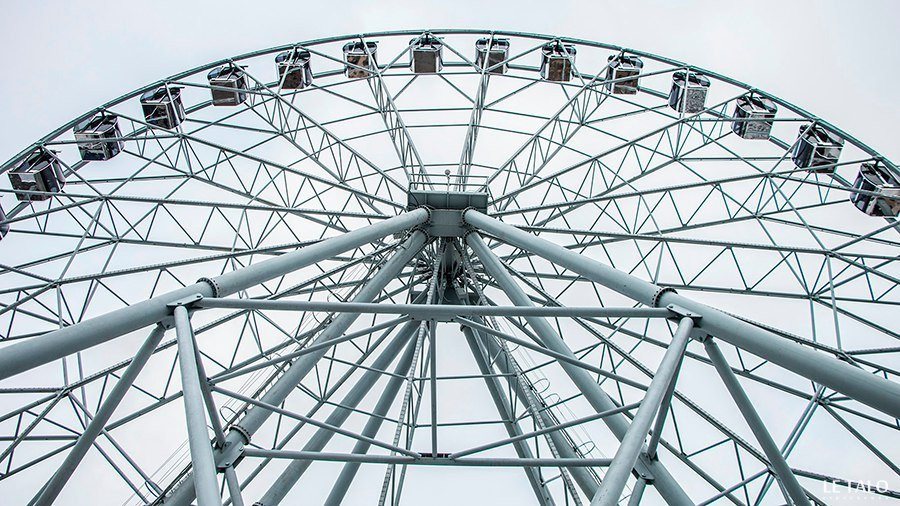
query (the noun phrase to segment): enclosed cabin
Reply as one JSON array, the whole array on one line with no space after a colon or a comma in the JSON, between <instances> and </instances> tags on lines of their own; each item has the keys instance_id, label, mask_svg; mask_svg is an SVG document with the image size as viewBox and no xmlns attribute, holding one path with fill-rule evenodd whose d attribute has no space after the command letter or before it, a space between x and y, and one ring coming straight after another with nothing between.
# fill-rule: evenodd
<instances>
[{"instance_id":1,"label":"enclosed cabin","mask_svg":"<svg viewBox=\"0 0 900 506\"><path fill-rule=\"evenodd\" d=\"M413 39L410 43L412 47L411 54L411 68L413 73L420 74L438 73L442 70L443 62L442 64L443 43L435 37L427 34L418 39Z\"/></svg>"},{"instance_id":2,"label":"enclosed cabin","mask_svg":"<svg viewBox=\"0 0 900 506\"><path fill-rule=\"evenodd\" d=\"M799 136L793 147L792 159L797 167L816 172L834 172L836 163L837 163L844 143L843 139L818 124L808 124L800 127Z\"/></svg>"},{"instance_id":3,"label":"enclosed cabin","mask_svg":"<svg viewBox=\"0 0 900 506\"><path fill-rule=\"evenodd\" d=\"M120 153L124 148L124 143L121 139L121 132L118 125L118 116L101 112L100 114L84 120L76 124L74 128L74 135L82 160L89 161L99 161L108 160Z\"/></svg>"},{"instance_id":4,"label":"enclosed cabin","mask_svg":"<svg viewBox=\"0 0 900 506\"><path fill-rule=\"evenodd\" d=\"M697 113L705 109L705 103L710 85L710 81L705 75L693 72L678 71L673 74L673 83L669 97L669 106L673 109L681 113L692 114Z\"/></svg>"},{"instance_id":5,"label":"enclosed cabin","mask_svg":"<svg viewBox=\"0 0 900 506\"><path fill-rule=\"evenodd\" d=\"M644 64L642 60L637 56L633 56L618 54L618 55L609 55L606 79L606 88L614 94L636 94L638 90L638 79Z\"/></svg>"},{"instance_id":6,"label":"enclosed cabin","mask_svg":"<svg viewBox=\"0 0 900 506\"><path fill-rule=\"evenodd\" d=\"M185 113L181 97L182 87L174 87L162 86L155 89L145 92L140 99L144 116L147 123L154 126L167 129L172 129L181 124L185 117Z\"/></svg>"},{"instance_id":7,"label":"enclosed cabin","mask_svg":"<svg viewBox=\"0 0 900 506\"><path fill-rule=\"evenodd\" d=\"M310 64L311 56L309 51L293 49L278 54L275 59L276 71L281 89L302 89L311 85L313 77Z\"/></svg>"},{"instance_id":8,"label":"enclosed cabin","mask_svg":"<svg viewBox=\"0 0 900 506\"><path fill-rule=\"evenodd\" d=\"M211 88L212 102L214 106L236 106L242 103L247 99L248 81L247 75L243 67L232 65L226 65L211 70L207 75L209 84Z\"/></svg>"},{"instance_id":9,"label":"enclosed cabin","mask_svg":"<svg viewBox=\"0 0 900 506\"><path fill-rule=\"evenodd\" d=\"M507 70L508 66L506 62L507 58L508 60L510 43L508 38L481 38L476 41L476 63L477 67L490 73L495 74L504 74Z\"/></svg>"},{"instance_id":10,"label":"enclosed cabin","mask_svg":"<svg viewBox=\"0 0 900 506\"><path fill-rule=\"evenodd\" d=\"M851 202L859 209L870 216L893 217L900 215L900 178L878 162L861 164L859 172L854 184L855 189L873 193L865 194L853 191L850 196Z\"/></svg>"},{"instance_id":11,"label":"enclosed cabin","mask_svg":"<svg viewBox=\"0 0 900 506\"><path fill-rule=\"evenodd\" d=\"M576 50L575 46L571 44L565 44L559 41L555 41L543 45L540 72L542 79L555 82L566 82L571 79L573 63L575 58Z\"/></svg>"},{"instance_id":12,"label":"enclosed cabin","mask_svg":"<svg viewBox=\"0 0 900 506\"><path fill-rule=\"evenodd\" d=\"M27 157L8 173L12 187L19 201L44 201L50 199L53 193L58 193L66 183L61 164L54 152L41 147ZM45 192L42 194L33 194L24 192Z\"/></svg>"},{"instance_id":13,"label":"enclosed cabin","mask_svg":"<svg viewBox=\"0 0 900 506\"><path fill-rule=\"evenodd\" d=\"M734 133L745 139L760 140L765 140L769 138L778 106L771 99L755 94L745 96L739 97L736 101L736 106L733 118L732 129Z\"/></svg>"},{"instance_id":14,"label":"enclosed cabin","mask_svg":"<svg viewBox=\"0 0 900 506\"><path fill-rule=\"evenodd\" d=\"M377 68L377 42L362 42L358 41L346 43L343 47L344 60L346 64L345 69L345 73L347 77L352 79L365 78L372 76Z\"/></svg>"}]
</instances>

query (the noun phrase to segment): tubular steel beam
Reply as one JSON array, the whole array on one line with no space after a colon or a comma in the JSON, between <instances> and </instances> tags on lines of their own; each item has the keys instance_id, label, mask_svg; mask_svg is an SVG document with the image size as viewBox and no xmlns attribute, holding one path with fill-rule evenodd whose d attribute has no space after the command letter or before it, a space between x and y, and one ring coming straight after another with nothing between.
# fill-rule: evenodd
<instances>
[{"instance_id":1,"label":"tubular steel beam","mask_svg":"<svg viewBox=\"0 0 900 506\"><path fill-rule=\"evenodd\" d=\"M770 462L776 476L794 504L802 506L811 506L811 503L802 487L787 464L780 450L770 435L746 393L740 385L737 378L716 343L708 337L704 342L707 354L712 362L757 440Z\"/></svg>"},{"instance_id":2,"label":"tubular steel beam","mask_svg":"<svg viewBox=\"0 0 900 506\"><path fill-rule=\"evenodd\" d=\"M199 506L213 506L222 504L216 476L216 465L214 460L204 413L204 403L196 360L194 337L187 310L183 305L174 307L174 317L178 349L178 359L184 396L184 403L191 458L194 471L193 480Z\"/></svg>"},{"instance_id":3,"label":"tubular steel beam","mask_svg":"<svg viewBox=\"0 0 900 506\"><path fill-rule=\"evenodd\" d=\"M517 305L528 306L532 304L526 293L513 279L497 256L488 248L477 232L471 232L466 237L466 242L481 260L485 269L497 282L513 303ZM599 412L608 411L618 407L614 401L604 392L600 386L585 370L562 361L560 365L582 393L587 401ZM693 503L674 478L658 460L651 460L642 456L639 465L654 477L654 483L669 505L689 505ZM556 352L575 358L574 354L548 322L541 317L526 317L526 321L543 341L544 346ZM620 442L625 439L629 429L629 424L624 415L616 415L602 419ZM468 211L467 216L472 212Z\"/></svg>"},{"instance_id":4,"label":"tubular steel beam","mask_svg":"<svg viewBox=\"0 0 900 506\"><path fill-rule=\"evenodd\" d=\"M593 421L609 416L630 411L638 407L641 403L632 403L613 410L606 411L579 418L573 420L526 433L519 434L511 437L453 453L449 456L453 458L458 458L519 441L561 430ZM464 329L464 332L472 330Z\"/></svg>"},{"instance_id":5,"label":"tubular steel beam","mask_svg":"<svg viewBox=\"0 0 900 506\"><path fill-rule=\"evenodd\" d=\"M484 376L485 383L506 429L512 443L519 458L533 458L533 453L522 437L524 433L515 418L515 414L498 378L487 376L492 373L489 365L485 359L479 341L479 336L472 328L464 327L463 331L478 368ZM537 469L530 467L522 467L541 506L550 506L555 504ZM457 454L451 454L450 458L458 459L464 452L457 452ZM476 450L469 453L475 453Z\"/></svg>"},{"instance_id":6,"label":"tubular steel beam","mask_svg":"<svg viewBox=\"0 0 900 506\"><path fill-rule=\"evenodd\" d=\"M361 303L316 301L287 301L281 300L204 298L196 303L194 307L215 308L330 312L366 314L395 314L408 315L417 319L451 318L457 316L511 316L582 317L621 318L667 318L673 316L672 312L664 308L628 308L592 307L528 307L506 306L450 305Z\"/></svg>"},{"instance_id":7,"label":"tubular steel beam","mask_svg":"<svg viewBox=\"0 0 900 506\"><path fill-rule=\"evenodd\" d=\"M402 329L394 340L362 375L332 413L328 417L325 423L332 427L340 427L375 384L383 375L380 371L385 370L403 350L397 368L404 372L409 369L414 354L415 340L409 339L418 326L417 322L408 322ZM304 473L314 459L292 461L256 504L260 506L271 506L279 504ZM304 453L314 454L320 452L335 434L333 430L320 428L312 435L303 448ZM395 451L407 454L403 458L416 459L420 454L395 447ZM391 376L392 379L404 380L403 376ZM394 446L382 442L382 446Z\"/></svg>"},{"instance_id":8,"label":"tubular steel beam","mask_svg":"<svg viewBox=\"0 0 900 506\"><path fill-rule=\"evenodd\" d=\"M233 466L228 466L224 471L232 506L244 506L240 484L238 480Z\"/></svg>"},{"instance_id":9,"label":"tubular steel beam","mask_svg":"<svg viewBox=\"0 0 900 506\"><path fill-rule=\"evenodd\" d=\"M354 302L371 302L391 280L395 279L402 269L420 251L426 240L426 236L421 231L415 231L390 257L359 291L354 298ZM327 352L327 347L313 353L304 355L294 362L260 399L263 402L275 406L280 405ZM328 342L341 337L358 317L358 314L347 313L339 315L309 344L312 346ZM269 409L253 406L239 422L240 426L247 435L252 436L272 413ZM190 503L194 491L190 481L186 481L177 487L168 499L171 504L186 505ZM231 430L227 437L228 444L245 444L249 443L241 431Z\"/></svg>"},{"instance_id":10,"label":"tubular steel beam","mask_svg":"<svg viewBox=\"0 0 900 506\"><path fill-rule=\"evenodd\" d=\"M399 361L394 371L395 376L390 377L374 409L361 434L365 437L372 438L376 437L405 379L404 375L409 370L413 357L413 353ZM343 467L325 502L326 505L339 505L343 500L349 487L358 471L360 462L348 462ZM366 454L371 446L368 442L358 441L352 450L352 454ZM410 352L414 351L415 342L413 346L409 347ZM403 453L407 453L404 449Z\"/></svg>"},{"instance_id":11,"label":"tubular steel beam","mask_svg":"<svg viewBox=\"0 0 900 506\"><path fill-rule=\"evenodd\" d=\"M465 222L509 244L529 251L581 275L588 280L598 283L651 307L664 307L671 304L703 316L701 327L714 336L804 377L827 386L892 417L900 418L900 384L874 375L835 358L827 356L795 342L784 339L765 329L749 324L723 312L606 265L471 209L463 213Z\"/></svg>"},{"instance_id":12,"label":"tubular steel beam","mask_svg":"<svg viewBox=\"0 0 900 506\"><path fill-rule=\"evenodd\" d=\"M406 230L426 221L429 213L424 209L419 209L310 245L298 250L233 271L211 279L205 279L191 285L31 339L7 346L0 355L0 380L99 344L165 319L169 314L169 303L199 294L204 297L221 297L235 293L282 275L330 258L397 232Z\"/></svg>"},{"instance_id":13,"label":"tubular steel beam","mask_svg":"<svg viewBox=\"0 0 900 506\"><path fill-rule=\"evenodd\" d=\"M670 384L675 380L675 375L693 329L693 319L685 316L680 321L677 329L634 418L614 457L612 462L597 492L591 500L591 506L612 506L618 504L623 491L639 457L645 440Z\"/></svg>"},{"instance_id":14,"label":"tubular steel beam","mask_svg":"<svg viewBox=\"0 0 900 506\"><path fill-rule=\"evenodd\" d=\"M533 458L529 459L519 458L474 458L474 457L458 459L426 457L415 457L392 455L346 454L308 451L271 450L248 448L243 451L246 457L278 458L291 460L295 462L305 462L307 466L313 461L348 462L383 464L439 466L468 467L602 467L610 465L611 459L605 458L588 459L578 458ZM255 504L262 505L269 504L261 501Z\"/></svg>"},{"instance_id":15,"label":"tubular steel beam","mask_svg":"<svg viewBox=\"0 0 900 506\"><path fill-rule=\"evenodd\" d=\"M41 506L52 504L99 435L140 372L151 356L165 333L165 328L158 324L152 331L121 376L119 380L111 390L91 421L80 436L74 446L69 452L63 462L34 501L34 505Z\"/></svg>"}]
</instances>

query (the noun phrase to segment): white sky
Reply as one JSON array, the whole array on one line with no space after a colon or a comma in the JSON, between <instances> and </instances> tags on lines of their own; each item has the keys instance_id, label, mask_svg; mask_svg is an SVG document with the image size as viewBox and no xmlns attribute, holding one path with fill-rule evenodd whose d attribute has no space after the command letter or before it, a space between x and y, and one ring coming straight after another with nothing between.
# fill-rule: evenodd
<instances>
[{"instance_id":1,"label":"white sky","mask_svg":"<svg viewBox=\"0 0 900 506\"><path fill-rule=\"evenodd\" d=\"M734 77L792 102L837 125L893 160L900 159L896 133L900 111L896 104L896 84L900 78L900 45L896 29L900 3L888 0L859 2L817 1L690 2L522 1L505 3L462 0L448 2L383 0L376 2L252 2L228 0L188 2L166 0L149 3L109 1L69 2L5 0L0 18L0 44L5 77L0 84L0 118L7 119L0 129L0 158L7 159L35 139L86 110L156 79L229 55L289 42L341 34L394 29L452 27L491 28L556 34L614 43L675 58Z\"/></svg>"}]
</instances>

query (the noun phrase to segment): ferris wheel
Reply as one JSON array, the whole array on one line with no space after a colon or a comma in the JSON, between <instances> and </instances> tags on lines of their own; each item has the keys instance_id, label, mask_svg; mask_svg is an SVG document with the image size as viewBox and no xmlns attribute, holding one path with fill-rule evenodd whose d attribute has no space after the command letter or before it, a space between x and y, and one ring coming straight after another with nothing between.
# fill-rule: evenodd
<instances>
[{"instance_id":1,"label":"ferris wheel","mask_svg":"<svg viewBox=\"0 0 900 506\"><path fill-rule=\"evenodd\" d=\"M412 30L336 37L279 46L209 63L130 92L63 125L2 165L0 224L0 500L4 504L456 504L462 501L496 504L828 504L854 493L889 503L900 499L898 345L900 172L892 162L829 122L744 83L682 62L610 44L547 35L475 30Z\"/></svg>"}]
</instances>

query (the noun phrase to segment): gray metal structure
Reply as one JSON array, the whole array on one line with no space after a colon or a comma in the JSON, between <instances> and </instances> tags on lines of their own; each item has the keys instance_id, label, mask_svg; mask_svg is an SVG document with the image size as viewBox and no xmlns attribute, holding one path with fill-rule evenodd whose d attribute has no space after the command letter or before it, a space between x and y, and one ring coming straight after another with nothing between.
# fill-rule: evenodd
<instances>
[{"instance_id":1,"label":"gray metal structure","mask_svg":"<svg viewBox=\"0 0 900 506\"><path fill-rule=\"evenodd\" d=\"M62 126L1 166L6 174L37 150L51 150L65 171L65 186L54 192L24 192L0 183L0 203L6 210L0 247L0 495L11 504L107 503L183 505L372 504L532 501L540 505L589 504L820 504L832 502L839 486L886 501L900 501L900 385L898 227L896 219L867 216L849 202L859 165L877 162L897 175L894 164L827 121L744 83L667 58L609 44L534 34L470 30L411 30L330 38L289 44L210 63L133 91ZM100 113L118 118L120 152L94 161L82 160L72 128ZM835 164L800 168L791 161L800 125L824 129L844 142ZM170 130L143 120L138 96L160 87L179 91L186 118ZM686 112L667 106L674 73L701 73L711 81L701 111ZM758 135L742 139L733 127L736 103L752 94L778 106ZM285 51L309 52L312 82L287 88L272 71L272 58ZM211 85L206 72L223 64L243 69L242 100L213 103ZM571 80L547 81L540 76L541 49L548 43L572 44ZM411 54L421 40L440 41L442 59L435 72L413 72ZM509 40L506 60L477 64L475 40ZM616 55L641 61L623 89L608 66ZM348 44L367 52L348 60L342 49ZM481 468L479 481L462 468Z\"/></svg>"}]
</instances>

